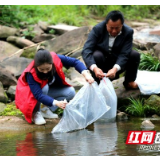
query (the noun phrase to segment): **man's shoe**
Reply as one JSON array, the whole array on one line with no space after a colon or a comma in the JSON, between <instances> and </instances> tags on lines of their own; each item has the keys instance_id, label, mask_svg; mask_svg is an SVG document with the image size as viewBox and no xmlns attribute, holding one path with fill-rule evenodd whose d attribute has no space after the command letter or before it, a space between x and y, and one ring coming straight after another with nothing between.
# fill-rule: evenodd
<instances>
[{"instance_id":1,"label":"man's shoe","mask_svg":"<svg viewBox=\"0 0 160 160\"><path fill-rule=\"evenodd\" d=\"M126 90L135 90L139 89L137 83L133 81L134 82L130 82L126 84L124 81L123 84Z\"/></svg>"},{"instance_id":2,"label":"man's shoe","mask_svg":"<svg viewBox=\"0 0 160 160\"><path fill-rule=\"evenodd\" d=\"M41 113L44 118L58 118L58 115L53 113L48 107L44 107L41 109Z\"/></svg>"},{"instance_id":3,"label":"man's shoe","mask_svg":"<svg viewBox=\"0 0 160 160\"><path fill-rule=\"evenodd\" d=\"M37 111L39 112L36 112L33 118L33 122L37 125L41 125L46 124L46 122L42 115L41 116L41 112Z\"/></svg>"}]
</instances>

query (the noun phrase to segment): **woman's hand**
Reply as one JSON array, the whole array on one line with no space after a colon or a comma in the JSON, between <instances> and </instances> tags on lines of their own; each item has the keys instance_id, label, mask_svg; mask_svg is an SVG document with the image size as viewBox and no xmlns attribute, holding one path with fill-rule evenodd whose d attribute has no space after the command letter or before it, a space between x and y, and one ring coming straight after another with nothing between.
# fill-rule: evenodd
<instances>
[{"instance_id":1,"label":"woman's hand","mask_svg":"<svg viewBox=\"0 0 160 160\"><path fill-rule=\"evenodd\" d=\"M92 76L91 75L88 70L84 70L83 72L82 70L82 74L87 82L91 84L92 82L93 84L94 80Z\"/></svg>"},{"instance_id":2,"label":"woman's hand","mask_svg":"<svg viewBox=\"0 0 160 160\"><path fill-rule=\"evenodd\" d=\"M66 109L65 108L68 102L65 100L63 101L56 101L55 105L62 109Z\"/></svg>"}]
</instances>

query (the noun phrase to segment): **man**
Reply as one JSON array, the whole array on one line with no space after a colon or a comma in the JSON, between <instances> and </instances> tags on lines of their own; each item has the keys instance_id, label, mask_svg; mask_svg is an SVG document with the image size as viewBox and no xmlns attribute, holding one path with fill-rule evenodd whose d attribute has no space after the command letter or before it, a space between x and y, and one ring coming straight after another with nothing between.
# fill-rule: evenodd
<instances>
[{"instance_id":1,"label":"man","mask_svg":"<svg viewBox=\"0 0 160 160\"><path fill-rule=\"evenodd\" d=\"M124 23L124 19L123 14L119 11L114 10L116 11L112 11L107 15L106 20L100 23L93 27L93 28L89 34L88 38L85 44L82 52L82 56L86 65L90 70L95 80L99 83L101 78L102 78L106 75L103 73L107 73L106 76L112 80L119 78L119 74L125 71L125 79L123 83L124 87L127 89L135 89L139 88L135 81L140 60L140 54L137 52L132 50L133 34L133 29L128 26Z\"/></svg>"}]
</instances>

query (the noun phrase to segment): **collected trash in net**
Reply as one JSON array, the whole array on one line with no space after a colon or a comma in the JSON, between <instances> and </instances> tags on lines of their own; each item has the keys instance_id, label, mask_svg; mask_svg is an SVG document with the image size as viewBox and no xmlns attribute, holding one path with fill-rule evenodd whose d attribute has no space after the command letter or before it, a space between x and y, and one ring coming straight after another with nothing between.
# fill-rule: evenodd
<instances>
[{"instance_id":1,"label":"collected trash in net","mask_svg":"<svg viewBox=\"0 0 160 160\"><path fill-rule=\"evenodd\" d=\"M105 99L100 90L97 84L97 82L95 82L91 84L87 83L80 89L72 100L67 104L62 117L58 124L53 128L51 133L66 132L82 129L86 128L89 125L94 122L106 113L110 108L110 107L106 105Z\"/></svg>"}]
</instances>

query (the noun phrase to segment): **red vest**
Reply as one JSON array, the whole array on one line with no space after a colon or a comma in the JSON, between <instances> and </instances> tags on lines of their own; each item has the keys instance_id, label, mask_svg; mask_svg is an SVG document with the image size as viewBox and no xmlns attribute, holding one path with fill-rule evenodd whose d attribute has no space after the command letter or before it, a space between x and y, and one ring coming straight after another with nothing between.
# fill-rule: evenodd
<instances>
[{"instance_id":1,"label":"red vest","mask_svg":"<svg viewBox=\"0 0 160 160\"><path fill-rule=\"evenodd\" d=\"M23 114L24 114L25 118L28 123L32 123L32 115L34 108L35 107L37 103L37 98L36 100L32 93L26 80L26 78L25 76L27 72L30 72L32 75L35 81L37 81L40 85L42 89L48 82L48 80L42 80L38 78L35 69L33 68L34 64L34 59L23 72L21 76L19 77L16 88L15 99L15 103L17 108L20 109ZM56 67L56 71L60 78L61 78L64 85L70 86L65 80L65 76L63 71L62 70L63 66L61 61L59 57L53 52L51 52L51 53L55 67Z\"/></svg>"}]
</instances>

